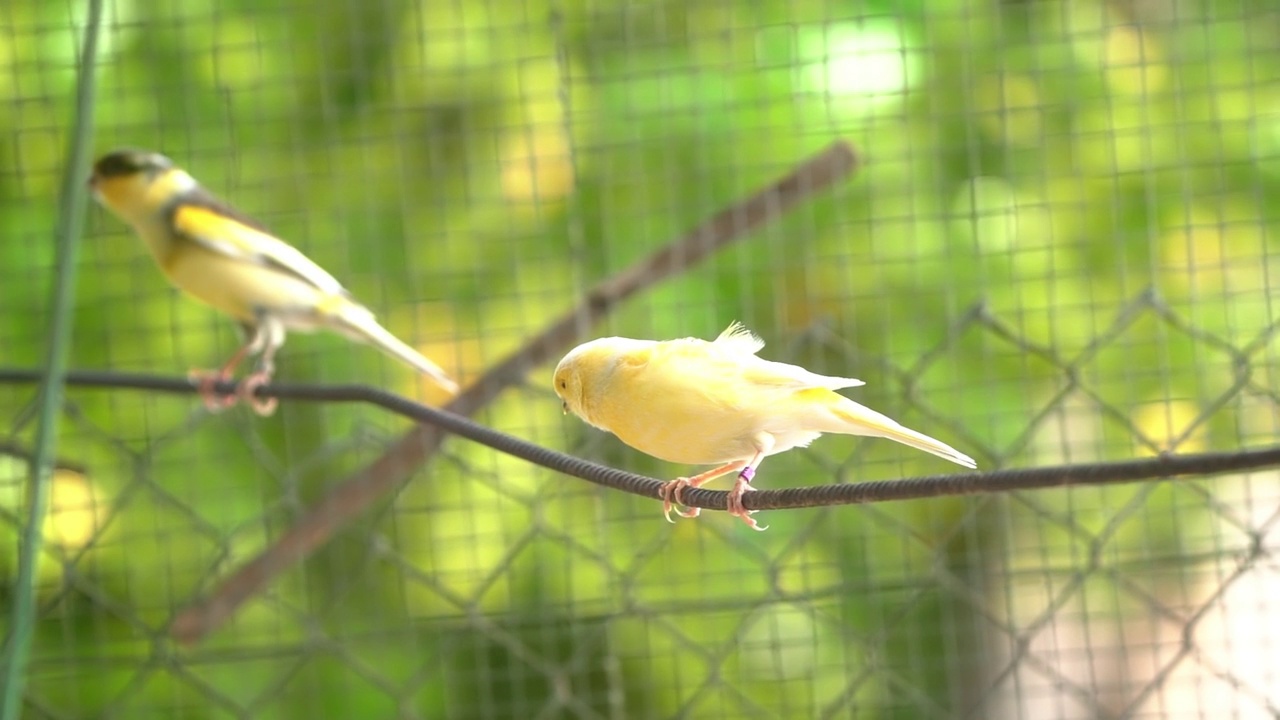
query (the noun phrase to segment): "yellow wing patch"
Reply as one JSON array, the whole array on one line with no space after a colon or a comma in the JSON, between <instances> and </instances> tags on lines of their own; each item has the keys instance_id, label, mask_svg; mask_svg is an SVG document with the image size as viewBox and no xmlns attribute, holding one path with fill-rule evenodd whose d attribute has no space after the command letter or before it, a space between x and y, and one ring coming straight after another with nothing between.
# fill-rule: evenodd
<instances>
[{"instance_id":1,"label":"yellow wing patch","mask_svg":"<svg viewBox=\"0 0 1280 720\"><path fill-rule=\"evenodd\" d=\"M325 293L340 294L346 292L335 278L296 249L271 234L253 228L212 208L186 204L178 207L173 214L173 227L178 234L215 252L234 258L275 269L303 280Z\"/></svg>"}]
</instances>

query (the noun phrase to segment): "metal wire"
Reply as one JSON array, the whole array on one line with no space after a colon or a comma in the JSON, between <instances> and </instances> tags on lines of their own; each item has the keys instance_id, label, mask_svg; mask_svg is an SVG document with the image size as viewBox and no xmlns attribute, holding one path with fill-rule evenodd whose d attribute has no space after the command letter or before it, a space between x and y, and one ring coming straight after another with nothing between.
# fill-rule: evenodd
<instances>
[{"instance_id":1,"label":"metal wire","mask_svg":"<svg viewBox=\"0 0 1280 720\"><path fill-rule=\"evenodd\" d=\"M759 489L744 496L744 506L753 510L780 510L1063 487L1103 485L1189 476L1202 476L1280 467L1280 446L1181 455L1165 453L1149 458L1044 467L956 473L880 481L773 490ZM615 490L658 500L664 481L602 465L541 446L485 426L454 412L425 405L379 388L359 385L325 386L295 383L275 383L256 389L260 397L324 403L366 403L419 422L424 423L533 464ZM68 386L103 389L122 389L192 395L199 390L189 379L98 371L72 371L64 375ZM690 507L726 511L728 492L702 488L689 488L681 495ZM30 383L40 377L37 371L0 368L0 383ZM234 381L214 384L214 392L233 396L238 388Z\"/></svg>"}]
</instances>

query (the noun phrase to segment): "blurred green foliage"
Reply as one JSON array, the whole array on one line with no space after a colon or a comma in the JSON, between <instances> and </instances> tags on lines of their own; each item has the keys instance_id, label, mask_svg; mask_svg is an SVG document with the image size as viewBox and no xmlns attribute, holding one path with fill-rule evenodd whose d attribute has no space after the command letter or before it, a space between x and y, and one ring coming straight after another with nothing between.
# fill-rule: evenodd
<instances>
[{"instance_id":1,"label":"blurred green foliage","mask_svg":"<svg viewBox=\"0 0 1280 720\"><path fill-rule=\"evenodd\" d=\"M870 381L855 397L976 456L985 468L1240 446L1277 434L1276 224L1280 219L1280 17L1262 1L1156 3L747 1L689 2L117 1L101 59L97 144L157 148L330 269L401 334L458 375L471 379L575 301L578 293L840 136L853 141L865 163L856 179L619 311L599 332L658 338L713 335L737 318L771 341L764 355ZM90 468L57 483L29 699L29 717L816 717L823 713L907 718L972 706L998 615L1018 626L1014 575L1044 590L1076 572L1101 544L1106 562L1125 563L1231 545L1212 533L1199 489L1159 485L770 514L759 537L717 514L668 527L652 502L599 491L458 441L385 511L360 522L196 650L178 649L162 636L171 613L263 547L329 484L370 458L404 424L362 407L285 404L276 418L204 417L189 399L80 391L59 450ZM0 303L5 319L0 365L32 366L41 358L58 176L71 105L79 8L63 3L9 0L0 13L0 195ZM236 342L231 324L166 289L138 242L116 220L94 210L77 306L73 366L168 373L217 364ZM803 485L948 471L936 460L881 441L830 438L765 463L761 485ZM561 415L539 372L483 415L495 427L658 477L679 473ZM370 382L438 402L371 350L322 336L293 338L280 359L283 378ZM1 557L12 557L26 476L20 462L0 460ZM17 415L31 389L0 388L0 414Z\"/></svg>"}]
</instances>

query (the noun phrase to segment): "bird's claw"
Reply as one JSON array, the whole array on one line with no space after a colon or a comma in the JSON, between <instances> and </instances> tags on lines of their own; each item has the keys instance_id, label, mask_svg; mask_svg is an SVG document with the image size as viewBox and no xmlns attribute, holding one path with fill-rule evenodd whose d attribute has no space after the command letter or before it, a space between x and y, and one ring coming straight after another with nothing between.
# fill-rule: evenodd
<instances>
[{"instance_id":1,"label":"bird's claw","mask_svg":"<svg viewBox=\"0 0 1280 720\"><path fill-rule=\"evenodd\" d=\"M198 392L206 408L211 412L219 412L235 405L238 400L235 395L222 395L215 390L215 384L231 380L231 374L225 370L213 371L194 369L188 372L188 379L197 386Z\"/></svg>"},{"instance_id":2,"label":"bird's claw","mask_svg":"<svg viewBox=\"0 0 1280 720\"><path fill-rule=\"evenodd\" d=\"M755 490L748 482L755 472L747 473L752 469L748 466L738 477L727 499L727 512L732 516L739 518L754 530L759 531L767 530L769 526L762 526L750 515L757 511L745 509L742 499L744 495Z\"/></svg>"},{"instance_id":3,"label":"bird's claw","mask_svg":"<svg viewBox=\"0 0 1280 720\"><path fill-rule=\"evenodd\" d=\"M267 384L271 378L271 373L266 371L257 371L246 377L239 385L237 389L237 396L254 410L259 416L267 416L272 414L279 403L276 398L258 398L255 393L257 389Z\"/></svg>"},{"instance_id":4,"label":"bird's claw","mask_svg":"<svg viewBox=\"0 0 1280 720\"><path fill-rule=\"evenodd\" d=\"M658 493L663 501L663 508L664 516L669 523L676 523L669 517L673 510L681 517L693 519L700 515L700 508L690 508L686 511L674 508L675 503L683 504L682 494L684 489L692 486L688 478L680 477L663 484Z\"/></svg>"}]
</instances>

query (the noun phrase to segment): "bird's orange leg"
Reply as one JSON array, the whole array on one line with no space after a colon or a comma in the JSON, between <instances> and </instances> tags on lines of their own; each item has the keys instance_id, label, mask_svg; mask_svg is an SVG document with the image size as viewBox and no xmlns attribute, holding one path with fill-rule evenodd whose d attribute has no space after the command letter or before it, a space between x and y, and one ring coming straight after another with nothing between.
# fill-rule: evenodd
<instances>
[{"instance_id":1,"label":"bird's orange leg","mask_svg":"<svg viewBox=\"0 0 1280 720\"><path fill-rule=\"evenodd\" d=\"M709 481L729 473L741 470L747 467L747 463L740 461L734 461L724 465L688 478L680 477L663 484L659 492L660 496L663 500L664 517L670 522L675 523L670 517L675 502L683 503L681 497L683 490L687 487L697 488ZM695 507L686 511L676 510L677 515L687 518L697 518L700 513L700 508Z\"/></svg>"},{"instance_id":2,"label":"bird's orange leg","mask_svg":"<svg viewBox=\"0 0 1280 720\"><path fill-rule=\"evenodd\" d=\"M268 416L273 414L278 404L277 399L273 397L267 398L258 398L255 394L257 389L269 383L272 376L271 370L257 370L243 379L237 387L237 397L245 402L260 416Z\"/></svg>"},{"instance_id":3,"label":"bird's orange leg","mask_svg":"<svg viewBox=\"0 0 1280 720\"><path fill-rule=\"evenodd\" d=\"M278 346L269 345L264 352L255 371L242 380L237 389L237 396L251 407L259 416L269 416L274 412L278 404L277 398L258 398L255 394L256 390L270 382L274 372L274 355Z\"/></svg>"},{"instance_id":4,"label":"bird's orange leg","mask_svg":"<svg viewBox=\"0 0 1280 720\"><path fill-rule=\"evenodd\" d=\"M750 484L761 457L761 453L757 453L753 459L742 468L729 495L727 502L727 509L728 513L743 520L753 529L759 531L767 530L767 526L761 526L750 516L753 511L746 510L741 499L745 493L755 489Z\"/></svg>"},{"instance_id":5,"label":"bird's orange leg","mask_svg":"<svg viewBox=\"0 0 1280 720\"><path fill-rule=\"evenodd\" d=\"M231 379L236 368L250 351L253 346L252 341L243 345L218 371L210 371L195 369L189 371L188 378L197 385L198 391L207 409L213 412L221 411L236 404L238 398L234 395L221 396L214 389L215 384Z\"/></svg>"}]
</instances>

